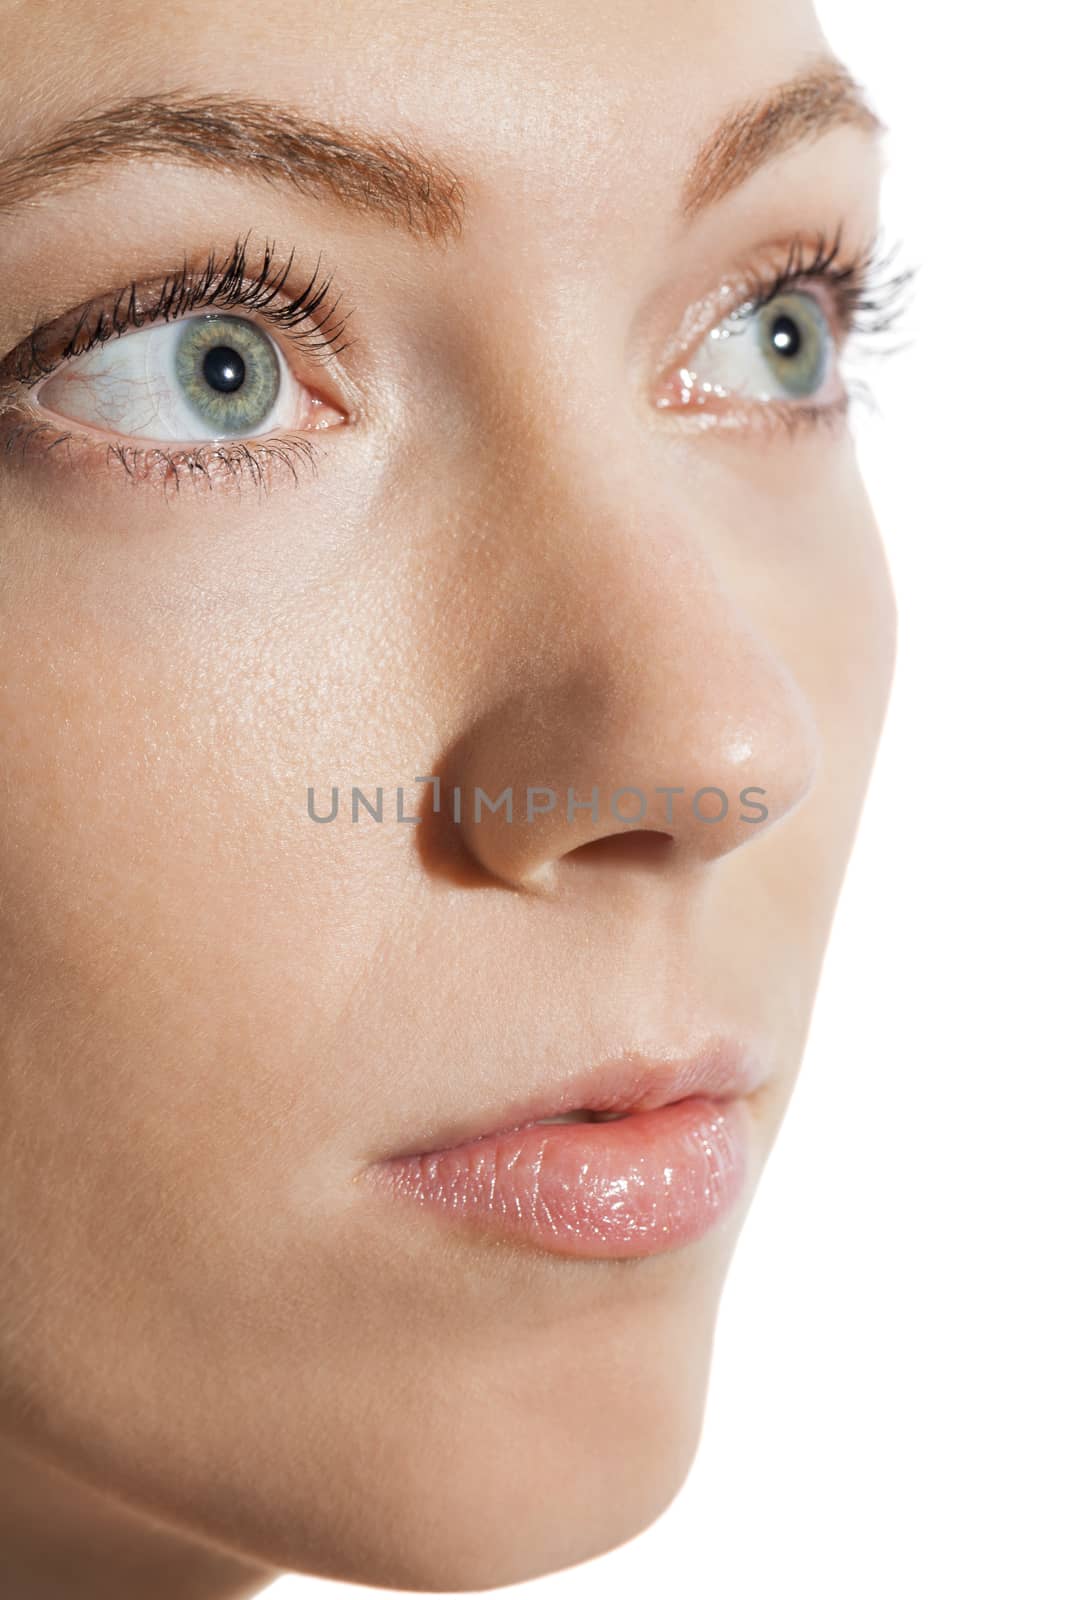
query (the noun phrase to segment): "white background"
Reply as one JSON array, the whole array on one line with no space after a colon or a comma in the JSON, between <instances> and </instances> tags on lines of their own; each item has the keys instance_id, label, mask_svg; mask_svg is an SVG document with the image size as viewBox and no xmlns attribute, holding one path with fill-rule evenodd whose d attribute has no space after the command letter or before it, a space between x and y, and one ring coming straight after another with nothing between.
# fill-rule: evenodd
<instances>
[{"instance_id":1,"label":"white background","mask_svg":"<svg viewBox=\"0 0 1067 1600\"><path fill-rule=\"evenodd\" d=\"M1064 1255L1067 1106L1063 1033L1063 745L1067 300L1064 295L1064 59L1051 40L1052 8L899 0L893 5L821 0L824 29L891 127L884 219L922 271L910 319L913 348L871 373L882 415L858 424L867 479L889 548L901 612L900 661L889 722L831 945L801 1081L738 1248L722 1304L703 1447L682 1495L652 1529L613 1554L555 1577L497 1592L521 1600L627 1600L627 1596L843 1600L1067 1597ZM270 1589L271 1600L321 1600L374 1592L286 1577Z\"/></svg>"}]
</instances>

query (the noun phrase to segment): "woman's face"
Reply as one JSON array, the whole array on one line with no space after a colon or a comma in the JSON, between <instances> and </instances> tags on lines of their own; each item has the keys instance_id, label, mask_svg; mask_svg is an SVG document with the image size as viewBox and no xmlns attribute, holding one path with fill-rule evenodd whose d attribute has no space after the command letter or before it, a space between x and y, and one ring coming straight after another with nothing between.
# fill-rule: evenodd
<instances>
[{"instance_id":1,"label":"woman's face","mask_svg":"<svg viewBox=\"0 0 1067 1600\"><path fill-rule=\"evenodd\" d=\"M895 625L889 582L844 415L837 352L849 277L877 232L878 140L801 0L547 0L539 5L321 0L313 7L7 5L0 82L0 804L0 1261L0 1423L9 1446L251 1562L384 1585L465 1589L514 1581L594 1555L647 1526L680 1488L698 1438L715 1308L740 1222L786 1106L888 693ZM397 1167L383 1164L566 1111L636 1109L711 1097L713 1123L559 1127ZM473 805L512 789L514 814Z\"/></svg>"}]
</instances>

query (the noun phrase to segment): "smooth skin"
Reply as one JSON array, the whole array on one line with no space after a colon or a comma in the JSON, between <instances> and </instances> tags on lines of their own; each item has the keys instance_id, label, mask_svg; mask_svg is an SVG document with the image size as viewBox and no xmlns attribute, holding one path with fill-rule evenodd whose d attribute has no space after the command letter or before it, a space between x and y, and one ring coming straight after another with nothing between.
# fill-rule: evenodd
<instances>
[{"instance_id":1,"label":"smooth skin","mask_svg":"<svg viewBox=\"0 0 1067 1600\"><path fill-rule=\"evenodd\" d=\"M856 247L876 232L880 153L869 131L845 125L779 156L718 203L680 221L678 194L697 148L728 110L801 72L828 51L806 0L554 0L536 6L435 0L94 5L2 4L0 162L73 117L137 94L253 95L320 119L412 137L463 178L463 238L431 242L337 200L173 159L111 161L5 217L0 232L0 358L35 322L250 232L327 262L350 316L350 348L306 373L341 424L318 433L317 470L255 486L140 481L94 451L0 451L0 1588L25 1600L232 1600L290 1570L389 1587L465 1591L522 1580L598 1555L650 1525L680 1489L698 1443L717 1300L738 1227L788 1100L886 705L894 650L894 599L846 421L802 429L715 427L652 403L661 358L691 309L771 242L843 226ZM634 1262L572 1260L456 1230L359 1182L371 1163L629 1050L684 1054L717 1026L757 1041L769 1080L749 1106L750 1168L743 1205L698 1243ZM307 787L398 785L444 770L460 786L765 788L770 823L715 831L681 808L670 825L545 818L531 826L368 825L311 823Z\"/></svg>"}]
</instances>

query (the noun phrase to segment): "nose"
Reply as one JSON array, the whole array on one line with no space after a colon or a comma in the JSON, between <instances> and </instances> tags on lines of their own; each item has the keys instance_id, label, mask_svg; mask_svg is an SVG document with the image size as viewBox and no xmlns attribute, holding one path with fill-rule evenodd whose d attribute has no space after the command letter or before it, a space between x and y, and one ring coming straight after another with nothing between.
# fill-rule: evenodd
<instances>
[{"instance_id":1,"label":"nose","mask_svg":"<svg viewBox=\"0 0 1067 1600\"><path fill-rule=\"evenodd\" d=\"M469 715L439 768L439 819L481 870L502 885L534 891L556 886L572 861L618 871L638 865L666 873L716 861L779 825L809 791L819 754L818 732L810 704L770 636L729 591L716 568L714 530L654 505L645 486L579 494L573 483L565 501L558 492L523 524L523 539L501 538L496 568L479 580L478 605L487 607Z\"/></svg>"}]
</instances>

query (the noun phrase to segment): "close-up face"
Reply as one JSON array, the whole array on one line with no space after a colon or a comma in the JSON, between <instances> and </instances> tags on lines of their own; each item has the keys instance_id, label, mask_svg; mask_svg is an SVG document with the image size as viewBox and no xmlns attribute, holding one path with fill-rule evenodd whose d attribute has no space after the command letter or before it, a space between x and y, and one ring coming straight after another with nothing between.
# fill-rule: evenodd
<instances>
[{"instance_id":1,"label":"close-up face","mask_svg":"<svg viewBox=\"0 0 1067 1600\"><path fill-rule=\"evenodd\" d=\"M888 702L895 605L850 432L857 339L887 320L878 275L881 131L802 0L507 0L82 6L0 5L0 1153L0 1437L13 1571L37 1493L71 1532L100 1505L188 1556L188 1586L113 1581L112 1596L250 1592L281 1570L397 1588L461 1590L511 1583L597 1556L652 1524L681 1488L698 1444L716 1311L730 1257L797 1074L830 925Z\"/></svg>"}]
</instances>

